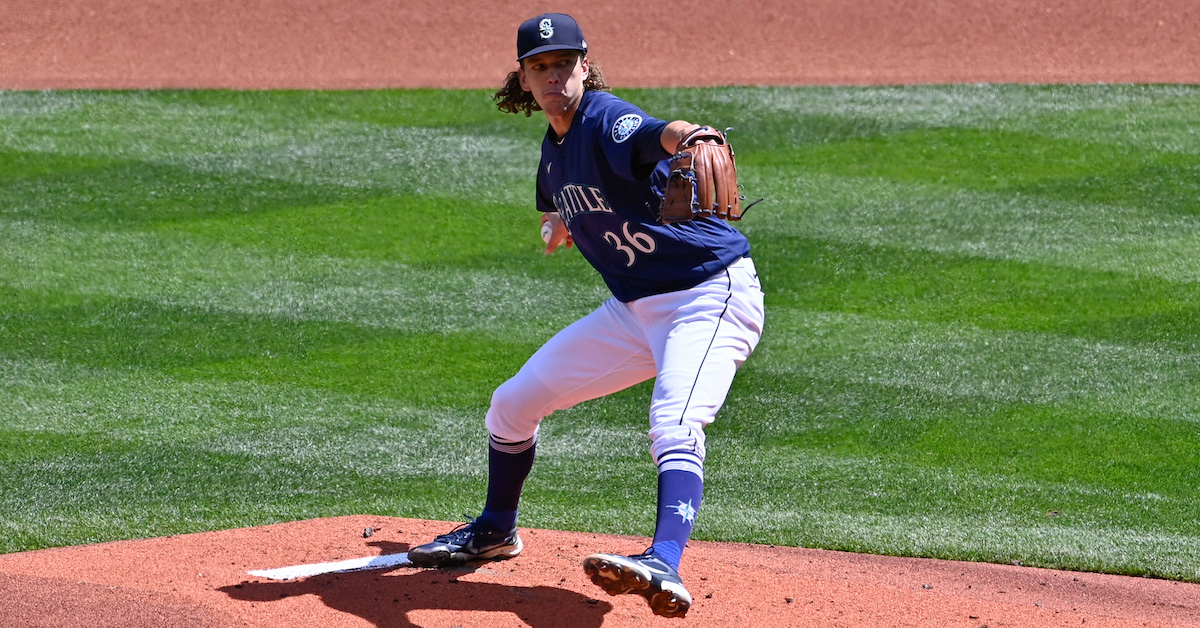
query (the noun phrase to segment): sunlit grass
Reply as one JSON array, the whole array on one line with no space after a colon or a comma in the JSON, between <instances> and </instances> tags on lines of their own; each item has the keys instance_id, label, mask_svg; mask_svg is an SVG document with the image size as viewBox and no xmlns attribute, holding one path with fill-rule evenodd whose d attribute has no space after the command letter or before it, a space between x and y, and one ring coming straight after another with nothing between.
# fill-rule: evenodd
<instances>
[{"instance_id":1,"label":"sunlit grass","mask_svg":"<svg viewBox=\"0 0 1200 628\"><path fill-rule=\"evenodd\" d=\"M598 277L574 251L542 256L533 201L533 173L544 121L497 113L484 91L342 92L0 92L0 485L0 552L356 513L451 519L479 510L486 480L483 417L491 394L549 335L595 307L607 294ZM1184 86L973 86L621 91L653 115L730 126L747 195L767 197L741 221L768 294L768 330L710 431L707 490L695 537L1200 579L1200 326L1200 136L1200 89ZM522 525L648 535L653 522L654 473L645 439L648 384L548 418L522 508Z\"/></svg>"}]
</instances>

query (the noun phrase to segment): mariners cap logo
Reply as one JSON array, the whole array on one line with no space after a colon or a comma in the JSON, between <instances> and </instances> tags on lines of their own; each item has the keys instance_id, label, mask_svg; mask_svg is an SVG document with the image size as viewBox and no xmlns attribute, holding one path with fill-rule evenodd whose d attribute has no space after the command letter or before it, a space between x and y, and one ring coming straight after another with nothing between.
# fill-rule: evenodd
<instances>
[{"instance_id":1,"label":"mariners cap logo","mask_svg":"<svg viewBox=\"0 0 1200 628\"><path fill-rule=\"evenodd\" d=\"M569 15L558 13L546 13L525 21L518 29L517 40L518 60L546 52L557 50L573 50L587 53L587 44L578 23Z\"/></svg>"}]
</instances>

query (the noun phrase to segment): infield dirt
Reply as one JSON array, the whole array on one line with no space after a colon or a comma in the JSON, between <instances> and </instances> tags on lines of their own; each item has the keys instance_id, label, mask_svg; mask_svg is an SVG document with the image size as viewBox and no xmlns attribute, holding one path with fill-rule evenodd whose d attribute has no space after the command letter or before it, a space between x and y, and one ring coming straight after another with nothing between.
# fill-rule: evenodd
<instances>
[{"instance_id":1,"label":"infield dirt","mask_svg":"<svg viewBox=\"0 0 1200 628\"><path fill-rule=\"evenodd\" d=\"M0 4L0 89L105 88L285 88L494 87L513 66L515 29L521 20L546 10L568 11L579 19L610 83L617 86L884 84L980 82L1200 82L1200 5L1191 0L802 0L741 0L688 5L686 23L677 4L608 3L464 2L460 0L174 0L21 0ZM578 562L593 551L633 553L644 548L648 539L525 529L526 552L514 560L461 570L396 569L316 576L282 583L249 576L247 571L401 552L455 525L377 516L351 516L262 527L0 555L0 627L112 626L145 628L276 627L569 627L655 625L786 627L1200 627L1200 585L999 565L867 556L805 549L691 542L681 573L697 601L686 620L653 618L640 597L608 597L584 578Z\"/></svg>"},{"instance_id":2,"label":"infield dirt","mask_svg":"<svg viewBox=\"0 0 1200 628\"><path fill-rule=\"evenodd\" d=\"M495 87L515 65L515 29L522 20L549 9L573 14L585 29L593 58L603 65L609 83L619 87L790 84L871 84L973 82L1200 82L1200 4L1189 0L740 0L689 3L597 2L489 2L472 0L40 0L0 2L0 88L142 88L181 87L280 88Z\"/></svg>"},{"instance_id":3,"label":"infield dirt","mask_svg":"<svg viewBox=\"0 0 1200 628\"><path fill-rule=\"evenodd\" d=\"M1081 626L1162 628L1200 625L1200 585L1097 574L1074 573L1010 566L870 556L807 549L701 542L691 543L681 572L696 602L686 619L671 620L654 617L640 596L608 596L588 581L580 567L581 558L596 551L630 553L644 550L647 539L523 528L526 550L515 559L462 569L428 570L409 567L318 576L282 581L250 576L247 572L401 552L452 528L452 523L369 516L348 516L233 530L0 555L0 590L6 591L0 625L18 627L102 626L180 628L318 626L322 628L483 627L570 628L687 625L711 627L1009 627L1038 628Z\"/></svg>"}]
</instances>

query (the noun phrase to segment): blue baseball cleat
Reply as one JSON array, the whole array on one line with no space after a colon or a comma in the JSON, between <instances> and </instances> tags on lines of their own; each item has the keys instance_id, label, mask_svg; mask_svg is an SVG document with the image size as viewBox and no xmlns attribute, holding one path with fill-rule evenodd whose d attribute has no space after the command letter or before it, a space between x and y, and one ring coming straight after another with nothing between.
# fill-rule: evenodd
<instances>
[{"instance_id":1,"label":"blue baseball cleat","mask_svg":"<svg viewBox=\"0 0 1200 628\"><path fill-rule=\"evenodd\" d=\"M434 541L408 550L408 558L415 567L440 567L458 565L473 561L503 560L517 556L523 550L523 544L515 527L509 530L500 530L481 518L471 520L446 534L437 536Z\"/></svg>"},{"instance_id":2,"label":"blue baseball cleat","mask_svg":"<svg viewBox=\"0 0 1200 628\"><path fill-rule=\"evenodd\" d=\"M640 555L626 556L607 554L593 554L584 559L583 568L594 584L598 585L610 595L637 594L645 598L655 614L666 617L684 617L691 606L692 599L675 569L649 552Z\"/></svg>"}]
</instances>

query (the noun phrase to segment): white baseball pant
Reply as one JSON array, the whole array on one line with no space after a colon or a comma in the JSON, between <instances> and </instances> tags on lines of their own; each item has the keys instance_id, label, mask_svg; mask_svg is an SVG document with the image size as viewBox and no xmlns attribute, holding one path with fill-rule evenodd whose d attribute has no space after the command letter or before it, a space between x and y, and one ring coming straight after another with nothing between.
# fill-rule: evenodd
<instances>
[{"instance_id":1,"label":"white baseball pant","mask_svg":"<svg viewBox=\"0 0 1200 628\"><path fill-rule=\"evenodd\" d=\"M704 431L723 404L738 367L748 358L759 341L764 323L763 293L752 260L744 257L694 288L645 297L626 304L612 297L593 312L557 333L527 361L517 374L495 390L485 423L489 432L497 441L515 443L535 438L541 420L553 412L624 389L651 378L656 378L649 414L651 453L660 471L675 468L689 470L701 475L706 450Z\"/></svg>"}]
</instances>

